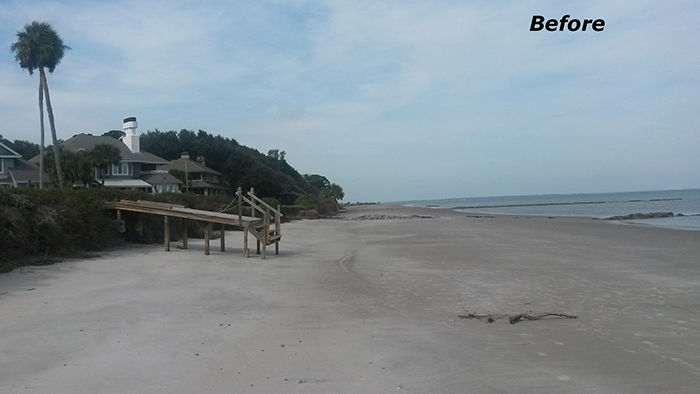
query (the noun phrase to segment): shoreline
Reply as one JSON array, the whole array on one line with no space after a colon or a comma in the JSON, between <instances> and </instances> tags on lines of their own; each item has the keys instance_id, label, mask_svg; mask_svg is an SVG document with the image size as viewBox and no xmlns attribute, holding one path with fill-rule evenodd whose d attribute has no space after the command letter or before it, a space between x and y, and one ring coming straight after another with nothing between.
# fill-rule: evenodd
<instances>
[{"instance_id":1,"label":"shoreline","mask_svg":"<svg viewBox=\"0 0 700 394\"><path fill-rule=\"evenodd\" d=\"M618 217L601 217L578 215L564 215L531 213L524 214L502 213L497 213L475 210L466 210L459 207L454 208L450 207L428 206L421 207L396 204L378 204L384 206L391 206L404 207L410 209L426 209L439 211L446 210L469 215L490 216L527 217L546 217L569 218L576 218L607 221L624 225L649 227L675 230L700 232L700 228L696 227L685 227L678 225L671 224L661 225L657 223L652 223L652 221L673 218L692 218L700 216L700 214L685 215L683 214L676 214L656 217L654 216L663 212L641 213L633 213L621 216L631 216L640 215L641 217L628 218Z\"/></svg>"},{"instance_id":2,"label":"shoreline","mask_svg":"<svg viewBox=\"0 0 700 394\"><path fill-rule=\"evenodd\" d=\"M139 245L107 251L94 259L69 261L50 266L25 267L0 276L0 332L0 380L7 392L118 392L227 393L231 392L380 393L398 389L416 393L482 392L583 393L694 393L700 380L700 283L700 236L697 232L629 225L578 217L471 214L456 211L385 204L348 207L338 218L295 221L283 224L280 256L242 258L241 232L227 234L228 251L202 255L203 240L190 239L190 249L164 252L161 245ZM461 315L513 316L546 313L576 315L577 319L550 317L510 324L507 319L460 319ZM350 220L367 214L376 220Z\"/></svg>"}]
</instances>

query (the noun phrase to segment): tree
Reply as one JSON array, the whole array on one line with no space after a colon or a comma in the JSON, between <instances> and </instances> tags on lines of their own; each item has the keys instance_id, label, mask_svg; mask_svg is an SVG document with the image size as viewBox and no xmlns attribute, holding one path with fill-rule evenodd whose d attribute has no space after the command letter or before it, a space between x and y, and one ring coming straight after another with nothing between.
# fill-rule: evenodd
<instances>
[{"instance_id":1,"label":"tree","mask_svg":"<svg viewBox=\"0 0 700 394\"><path fill-rule=\"evenodd\" d=\"M120 130L111 130L102 134L102 136L105 136L113 138L117 140L121 140L126 134L124 131Z\"/></svg>"},{"instance_id":2,"label":"tree","mask_svg":"<svg viewBox=\"0 0 700 394\"><path fill-rule=\"evenodd\" d=\"M23 159L27 160L40 154L40 150L39 145L25 140L15 140L14 142L6 139L0 134L0 142L4 144L10 148L21 155Z\"/></svg>"},{"instance_id":3,"label":"tree","mask_svg":"<svg viewBox=\"0 0 700 394\"><path fill-rule=\"evenodd\" d=\"M337 185L339 184L332 183L332 184L328 186L327 191L329 196L337 200L338 201L342 201L344 197L344 192L341 186Z\"/></svg>"},{"instance_id":4,"label":"tree","mask_svg":"<svg viewBox=\"0 0 700 394\"><path fill-rule=\"evenodd\" d=\"M286 151L281 151L277 149L273 149L268 151L268 157L270 157L276 160L285 161Z\"/></svg>"},{"instance_id":5,"label":"tree","mask_svg":"<svg viewBox=\"0 0 700 394\"><path fill-rule=\"evenodd\" d=\"M63 170L62 175L64 179L59 179L55 163L53 151L49 151L44 159L47 172L51 177L55 183L65 183L69 185L87 185L93 180L93 166L91 162L89 153L83 150L77 151L65 150L59 146L61 166Z\"/></svg>"},{"instance_id":6,"label":"tree","mask_svg":"<svg viewBox=\"0 0 700 394\"><path fill-rule=\"evenodd\" d=\"M104 187L107 169L110 164L118 164L122 159L119 149L115 146L110 144L102 143L94 146L88 153L89 158L92 165L102 169L102 179L101 183Z\"/></svg>"},{"instance_id":7,"label":"tree","mask_svg":"<svg viewBox=\"0 0 700 394\"><path fill-rule=\"evenodd\" d=\"M328 179L324 176L317 174L304 174L304 179L313 187L319 192L329 187L330 183Z\"/></svg>"},{"instance_id":8,"label":"tree","mask_svg":"<svg viewBox=\"0 0 700 394\"><path fill-rule=\"evenodd\" d=\"M65 51L70 49L62 40L55 30L46 22L35 21L24 26L24 30L17 32L17 41L10 46L21 68L28 70L31 76L35 70L39 70L40 77L39 90L40 124L41 141L40 148L40 188L43 187L44 126L43 107L44 95L46 99L46 106L52 134L54 159L59 186L63 187L63 178L53 111L51 104L48 85L45 73L46 68L51 74L63 58Z\"/></svg>"}]
</instances>

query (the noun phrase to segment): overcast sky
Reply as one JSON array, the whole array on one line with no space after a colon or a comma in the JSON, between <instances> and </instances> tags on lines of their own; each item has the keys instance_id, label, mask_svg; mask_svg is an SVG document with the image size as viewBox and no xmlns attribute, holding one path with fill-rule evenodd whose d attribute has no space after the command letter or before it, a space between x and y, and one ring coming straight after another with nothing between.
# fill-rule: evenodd
<instances>
[{"instance_id":1,"label":"overcast sky","mask_svg":"<svg viewBox=\"0 0 700 394\"><path fill-rule=\"evenodd\" d=\"M700 188L700 4L696 0L650 1L464 1L176 1L1 1L0 9L0 65L0 134L9 139L39 140L38 77L21 69L9 49L20 29L32 20L47 21L72 48L48 80L60 139L79 133L98 133L121 128L123 117L137 116L140 131L193 129L229 137L260 151L286 150L288 162L301 173L321 173L344 188L347 201L382 201L481 196ZM533 14L558 19L567 13L573 18L605 19L603 32L529 32Z\"/></svg>"}]
</instances>

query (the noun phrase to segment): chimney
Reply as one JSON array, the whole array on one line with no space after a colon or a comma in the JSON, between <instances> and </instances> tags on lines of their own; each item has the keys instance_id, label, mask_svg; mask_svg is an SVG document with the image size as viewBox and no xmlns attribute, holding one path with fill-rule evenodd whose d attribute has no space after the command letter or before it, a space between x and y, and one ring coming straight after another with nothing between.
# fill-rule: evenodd
<instances>
[{"instance_id":1,"label":"chimney","mask_svg":"<svg viewBox=\"0 0 700 394\"><path fill-rule=\"evenodd\" d=\"M181 158L185 159L189 159L189 155L187 151L181 153Z\"/></svg>"},{"instance_id":2,"label":"chimney","mask_svg":"<svg viewBox=\"0 0 700 394\"><path fill-rule=\"evenodd\" d=\"M200 155L197 158L197 162L199 162L202 166L206 166L205 161L205 160L204 156Z\"/></svg>"},{"instance_id":3,"label":"chimney","mask_svg":"<svg viewBox=\"0 0 700 394\"><path fill-rule=\"evenodd\" d=\"M136 130L138 126L136 117L128 117L123 120L123 131L126 133L122 140L130 150L134 153L140 153L140 141L139 136Z\"/></svg>"}]
</instances>

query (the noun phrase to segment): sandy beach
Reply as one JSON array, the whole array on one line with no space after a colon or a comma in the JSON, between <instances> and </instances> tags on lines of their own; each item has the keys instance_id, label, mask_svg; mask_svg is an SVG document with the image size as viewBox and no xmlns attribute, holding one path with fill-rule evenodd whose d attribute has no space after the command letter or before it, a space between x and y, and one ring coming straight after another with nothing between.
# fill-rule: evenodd
<instances>
[{"instance_id":1,"label":"sandy beach","mask_svg":"<svg viewBox=\"0 0 700 394\"><path fill-rule=\"evenodd\" d=\"M242 258L242 232L227 232L227 252L219 252L216 241L210 256L203 255L203 241L191 239L188 251L173 247L166 253L160 245L134 245L102 253L100 257L45 266L25 267L0 276L0 392L5 393L642 393L697 393L700 386L700 232L662 229L581 218L503 216L382 205L351 207L337 219L285 222L280 256ZM574 315L577 319L554 316L511 324L507 318L520 314L556 313ZM469 314L492 317L477 319L459 318Z\"/></svg>"}]
</instances>

